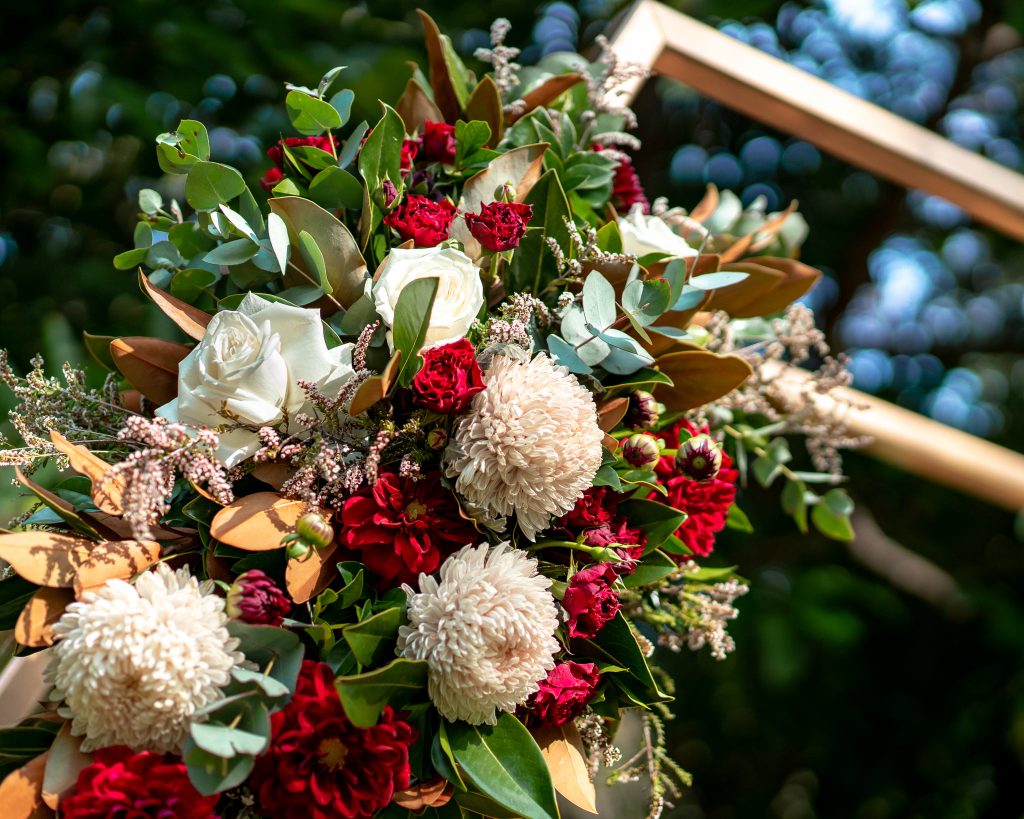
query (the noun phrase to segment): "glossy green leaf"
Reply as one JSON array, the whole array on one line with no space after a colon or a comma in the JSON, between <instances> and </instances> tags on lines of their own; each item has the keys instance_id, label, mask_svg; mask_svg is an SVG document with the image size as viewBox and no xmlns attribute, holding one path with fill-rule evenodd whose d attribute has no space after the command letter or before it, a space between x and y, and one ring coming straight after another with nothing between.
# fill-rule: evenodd
<instances>
[{"instance_id":1,"label":"glossy green leaf","mask_svg":"<svg viewBox=\"0 0 1024 819\"><path fill-rule=\"evenodd\" d=\"M341 115L329 103L296 90L292 90L287 94L285 102L288 117L296 131L305 136L317 136L327 131L341 127L342 123Z\"/></svg>"},{"instance_id":2,"label":"glossy green leaf","mask_svg":"<svg viewBox=\"0 0 1024 819\"><path fill-rule=\"evenodd\" d=\"M388 649L394 657L393 649L399 626L403 619L403 609L395 607L385 610L361 622L345 626L342 630L342 635L362 666L369 666L379 661Z\"/></svg>"},{"instance_id":3,"label":"glossy green leaf","mask_svg":"<svg viewBox=\"0 0 1024 819\"><path fill-rule=\"evenodd\" d=\"M568 252L570 245L565 219L572 216L567 198L554 171L549 170L543 174L527 195L525 203L534 206L534 214L526 234L514 254L509 268L507 286L511 293L523 290L539 293L547 283L556 277L557 271L552 253L546 241L549 236Z\"/></svg>"},{"instance_id":4,"label":"glossy green leaf","mask_svg":"<svg viewBox=\"0 0 1024 819\"><path fill-rule=\"evenodd\" d=\"M432 277L414 280L403 288L395 308L395 317L392 329L395 350L400 350L402 354L401 367L397 380L403 386L409 386L422 363L422 358L419 354L427 331L439 282L437 278Z\"/></svg>"},{"instance_id":5,"label":"glossy green leaf","mask_svg":"<svg viewBox=\"0 0 1024 819\"><path fill-rule=\"evenodd\" d=\"M641 560L632 574L622 576L622 580L626 588L634 588L654 583L670 575L679 568L677 563L661 551L653 551Z\"/></svg>"},{"instance_id":6,"label":"glossy green leaf","mask_svg":"<svg viewBox=\"0 0 1024 819\"><path fill-rule=\"evenodd\" d=\"M309 197L325 208L358 210L362 206L363 189L358 179L350 173L336 166L332 166L321 170L312 180L309 187Z\"/></svg>"},{"instance_id":7,"label":"glossy green leaf","mask_svg":"<svg viewBox=\"0 0 1024 819\"><path fill-rule=\"evenodd\" d=\"M427 682L427 665L425 661L415 661L400 658L383 667L367 673L349 676L341 676L336 679L336 686L347 716L358 727L370 727L376 724L381 712L386 705L399 708L413 697L425 690Z\"/></svg>"},{"instance_id":8,"label":"glossy green leaf","mask_svg":"<svg viewBox=\"0 0 1024 819\"><path fill-rule=\"evenodd\" d=\"M647 535L649 543L653 543L655 547L675 532L686 519L686 513L669 505L645 499L632 498L622 503L619 508L621 512L627 515L631 524L640 527Z\"/></svg>"},{"instance_id":9,"label":"glossy green leaf","mask_svg":"<svg viewBox=\"0 0 1024 819\"><path fill-rule=\"evenodd\" d=\"M405 133L404 124L396 111L382 102L383 115L373 128L359 152L358 164L359 170L372 194L376 192L385 178L389 179L397 185L401 178L400 166L402 145Z\"/></svg>"}]
</instances>

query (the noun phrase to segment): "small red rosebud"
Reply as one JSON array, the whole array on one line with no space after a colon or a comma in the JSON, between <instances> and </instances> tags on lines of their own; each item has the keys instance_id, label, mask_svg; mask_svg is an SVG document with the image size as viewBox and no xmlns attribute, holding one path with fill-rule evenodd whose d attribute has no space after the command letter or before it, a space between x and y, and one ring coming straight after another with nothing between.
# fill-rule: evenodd
<instances>
[{"instance_id":1,"label":"small red rosebud","mask_svg":"<svg viewBox=\"0 0 1024 819\"><path fill-rule=\"evenodd\" d=\"M710 481L717 477L722 465L722 454L720 446L709 434L699 434L683 442L678 449L674 462L676 468L679 473L695 481L702 482Z\"/></svg>"},{"instance_id":2,"label":"small red rosebud","mask_svg":"<svg viewBox=\"0 0 1024 819\"><path fill-rule=\"evenodd\" d=\"M264 572L254 569L244 573L237 578L227 593L226 610L229 616L250 624L279 626L292 607L291 601Z\"/></svg>"},{"instance_id":3,"label":"small red rosebud","mask_svg":"<svg viewBox=\"0 0 1024 819\"><path fill-rule=\"evenodd\" d=\"M466 213L464 219L471 233L484 248L493 252L502 252L510 250L518 246L524 235L533 212L532 205L512 202L494 202L481 205L481 214Z\"/></svg>"},{"instance_id":4,"label":"small red rosebud","mask_svg":"<svg viewBox=\"0 0 1024 819\"><path fill-rule=\"evenodd\" d=\"M660 459L660 452L659 441L648 433L638 433L631 436L622 443L621 449L624 460L636 469L647 469L657 464Z\"/></svg>"}]
</instances>

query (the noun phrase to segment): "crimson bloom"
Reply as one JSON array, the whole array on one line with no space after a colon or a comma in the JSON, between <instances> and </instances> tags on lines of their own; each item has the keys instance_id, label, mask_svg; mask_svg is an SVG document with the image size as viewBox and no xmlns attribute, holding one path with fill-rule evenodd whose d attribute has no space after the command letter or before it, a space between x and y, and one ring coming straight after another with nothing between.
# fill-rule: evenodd
<instances>
[{"instance_id":1,"label":"crimson bloom","mask_svg":"<svg viewBox=\"0 0 1024 819\"><path fill-rule=\"evenodd\" d=\"M512 202L493 202L486 204L481 204L481 214L466 213L464 218L470 231L483 247L493 252L504 252L518 246L532 217L532 205Z\"/></svg>"},{"instance_id":2,"label":"crimson bloom","mask_svg":"<svg viewBox=\"0 0 1024 819\"><path fill-rule=\"evenodd\" d=\"M424 125L424 130L420 140L420 151L419 158L427 162L438 162L446 164L453 164L456 153L456 142L454 134L455 130L454 126L441 122L434 122L428 119Z\"/></svg>"},{"instance_id":3,"label":"crimson bloom","mask_svg":"<svg viewBox=\"0 0 1024 819\"><path fill-rule=\"evenodd\" d=\"M467 408L473 396L486 389L473 344L466 337L457 341L431 348L423 353L424 364L412 382L413 401L416 405L441 414L459 414Z\"/></svg>"},{"instance_id":4,"label":"crimson bloom","mask_svg":"<svg viewBox=\"0 0 1024 819\"><path fill-rule=\"evenodd\" d=\"M611 205L620 213L624 214L629 212L633 206L637 204L641 205L643 213L650 213L650 205L639 179L638 175L630 157L620 151L615 151L618 155L618 164L615 170L612 185ZM595 145L593 149L599 151L605 150L605 146Z\"/></svg>"},{"instance_id":5,"label":"crimson bloom","mask_svg":"<svg viewBox=\"0 0 1024 819\"><path fill-rule=\"evenodd\" d=\"M381 472L375 486L364 488L346 500L339 514L341 525L340 541L343 546L358 552L363 563L389 588L404 583L416 584L419 572L433 573L447 555L475 540L475 530L460 514L454 495L440 483L440 472L430 472L416 479L402 477L392 472Z\"/></svg>"},{"instance_id":6,"label":"crimson bloom","mask_svg":"<svg viewBox=\"0 0 1024 819\"><path fill-rule=\"evenodd\" d=\"M334 674L328 665L305 660L302 665L296 691L288 705L271 716L272 738L270 748L258 758L249 783L257 799L256 812L268 819L367 819L389 804L395 792L408 787L410 778L409 748L416 739L416 730L396 717L390 706L385 707L376 726L358 729L347 718L334 684Z\"/></svg>"},{"instance_id":7,"label":"crimson bloom","mask_svg":"<svg viewBox=\"0 0 1024 819\"><path fill-rule=\"evenodd\" d=\"M151 752L134 753L123 745L96 750L93 762L81 771L73 793L60 801L60 812L63 819L92 819L157 817L163 819L216 819L215 810L219 795L204 796L197 792L189 780L185 765L175 758Z\"/></svg>"},{"instance_id":8,"label":"crimson bloom","mask_svg":"<svg viewBox=\"0 0 1024 819\"><path fill-rule=\"evenodd\" d=\"M417 247L433 247L448 238L450 227L456 213L456 207L446 199L436 202L424 196L416 194L408 194L400 205L384 217L384 223L398 232L404 241L412 240Z\"/></svg>"},{"instance_id":9,"label":"crimson bloom","mask_svg":"<svg viewBox=\"0 0 1024 819\"><path fill-rule=\"evenodd\" d=\"M618 595L613 586L618 574L614 565L610 563L600 563L582 569L570 577L562 602L563 607L568 614L568 632L570 637L589 638L596 636L617 613L621 607Z\"/></svg>"},{"instance_id":10,"label":"crimson bloom","mask_svg":"<svg viewBox=\"0 0 1024 819\"><path fill-rule=\"evenodd\" d=\"M226 601L229 616L250 624L279 626L292 607L291 601L269 576L256 568L243 573L237 578L228 591Z\"/></svg>"},{"instance_id":11,"label":"crimson bloom","mask_svg":"<svg viewBox=\"0 0 1024 819\"><path fill-rule=\"evenodd\" d=\"M285 158L284 147L292 148L308 146L332 153L333 138L329 135L300 137L289 137L279 141L267 150L267 156L274 162L274 167L268 170L260 181L263 188L269 192L279 182L284 178Z\"/></svg>"},{"instance_id":12,"label":"crimson bloom","mask_svg":"<svg viewBox=\"0 0 1024 819\"><path fill-rule=\"evenodd\" d=\"M578 717L585 709L601 680L596 664L568 661L556 665L540 683L538 691L531 695L520 711L528 724L552 727L559 726Z\"/></svg>"},{"instance_id":13,"label":"crimson bloom","mask_svg":"<svg viewBox=\"0 0 1024 819\"><path fill-rule=\"evenodd\" d=\"M652 492L648 499L666 503L687 513L688 517L675 533L697 556L707 556L713 551L716 532L724 528L728 511L735 501L738 471L732 467L732 459L722 451L720 468L716 477L705 481L694 480L678 472L673 457L662 457L655 469L659 481L668 491L667 498ZM708 432L708 426L699 427L684 420L657 434L665 441L666 449L678 449L680 437L685 441L690 437Z\"/></svg>"},{"instance_id":14,"label":"crimson bloom","mask_svg":"<svg viewBox=\"0 0 1024 819\"><path fill-rule=\"evenodd\" d=\"M404 171L411 169L413 163L417 156L419 149L419 143L415 140L409 139L405 139L402 144L400 164L400 169Z\"/></svg>"},{"instance_id":15,"label":"crimson bloom","mask_svg":"<svg viewBox=\"0 0 1024 819\"><path fill-rule=\"evenodd\" d=\"M582 534L584 543L589 546L606 547L615 544L628 547L619 550L624 556L637 560L642 554L646 544L646 536L641 529L631 526L627 517L618 512L619 494L607 486L589 487L573 508L554 524L554 528L562 530L573 540Z\"/></svg>"}]
</instances>

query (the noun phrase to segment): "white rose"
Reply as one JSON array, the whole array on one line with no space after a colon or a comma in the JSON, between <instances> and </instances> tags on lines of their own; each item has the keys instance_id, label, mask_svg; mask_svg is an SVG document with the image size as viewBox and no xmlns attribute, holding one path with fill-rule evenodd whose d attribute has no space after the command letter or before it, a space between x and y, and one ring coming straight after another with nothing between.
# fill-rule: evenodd
<instances>
[{"instance_id":1,"label":"white rose","mask_svg":"<svg viewBox=\"0 0 1024 819\"><path fill-rule=\"evenodd\" d=\"M664 220L654 215L646 215L637 207L632 209L628 217L619 217L617 221L622 238L624 253L640 257L652 253L664 253L676 257L697 256L697 250L691 247L684 238L674 232Z\"/></svg>"},{"instance_id":2,"label":"white rose","mask_svg":"<svg viewBox=\"0 0 1024 819\"><path fill-rule=\"evenodd\" d=\"M485 303L479 268L462 252L453 248L436 248L392 249L382 265L373 289L373 296L377 312L389 328L393 326L396 306L402 290L411 282L419 279L437 277L439 282L424 342L423 349L455 341L465 336ZM393 348L392 334L388 331L388 344Z\"/></svg>"},{"instance_id":3,"label":"white rose","mask_svg":"<svg viewBox=\"0 0 1024 819\"><path fill-rule=\"evenodd\" d=\"M333 396L352 375L352 343L328 350L324 339L319 311L274 303L249 293L236 311L221 311L213 317L202 340L179 364L178 397L157 410L157 414L169 420L200 426L216 427L236 421L254 427L279 424L287 414L289 425L294 428L294 416L307 408L307 396L298 385L299 380L314 382L322 392ZM257 432L237 427L221 434L218 458L229 468L252 456L259 447Z\"/></svg>"}]
</instances>

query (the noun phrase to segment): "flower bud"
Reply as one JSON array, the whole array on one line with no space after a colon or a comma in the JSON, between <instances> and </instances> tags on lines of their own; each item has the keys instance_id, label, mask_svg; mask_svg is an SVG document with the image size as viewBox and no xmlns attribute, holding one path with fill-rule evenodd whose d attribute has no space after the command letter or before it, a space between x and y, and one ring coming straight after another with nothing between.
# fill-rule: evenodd
<instances>
[{"instance_id":1,"label":"flower bud","mask_svg":"<svg viewBox=\"0 0 1024 819\"><path fill-rule=\"evenodd\" d=\"M650 429L658 422L663 406L659 404L651 393L639 389L629 394L629 404L624 419L625 424L629 427L635 429Z\"/></svg>"},{"instance_id":2,"label":"flower bud","mask_svg":"<svg viewBox=\"0 0 1024 819\"><path fill-rule=\"evenodd\" d=\"M310 544L300 539L296 538L288 543L286 547L286 555L289 560L295 559L298 560L304 559L309 553L311 548Z\"/></svg>"},{"instance_id":3,"label":"flower bud","mask_svg":"<svg viewBox=\"0 0 1024 819\"><path fill-rule=\"evenodd\" d=\"M308 512L299 518L296 524L296 532L299 536L299 539L308 545L323 548L329 545L334 539L334 530L323 516L314 512Z\"/></svg>"},{"instance_id":4,"label":"flower bud","mask_svg":"<svg viewBox=\"0 0 1024 819\"><path fill-rule=\"evenodd\" d=\"M448 433L443 429L439 427L435 427L426 435L426 443L429 448L434 451L439 451L445 448L449 439Z\"/></svg>"},{"instance_id":5,"label":"flower bud","mask_svg":"<svg viewBox=\"0 0 1024 819\"><path fill-rule=\"evenodd\" d=\"M633 467L639 469L649 468L657 464L660 458L660 450L659 441L648 433L638 433L631 436L623 442L621 449L624 460Z\"/></svg>"},{"instance_id":6,"label":"flower bud","mask_svg":"<svg viewBox=\"0 0 1024 819\"><path fill-rule=\"evenodd\" d=\"M680 444L675 459L675 467L679 473L695 481L702 482L713 480L718 474L722 464L722 454L718 443L710 436L706 434L699 434Z\"/></svg>"},{"instance_id":7,"label":"flower bud","mask_svg":"<svg viewBox=\"0 0 1024 819\"><path fill-rule=\"evenodd\" d=\"M494 195L493 193L495 201L507 203L515 200L516 190L512 184L507 182L494 189Z\"/></svg>"},{"instance_id":8,"label":"flower bud","mask_svg":"<svg viewBox=\"0 0 1024 819\"><path fill-rule=\"evenodd\" d=\"M231 617L250 624L279 626L292 607L291 601L263 571L253 569L244 573L237 578L228 591L226 601L226 612Z\"/></svg>"}]
</instances>

